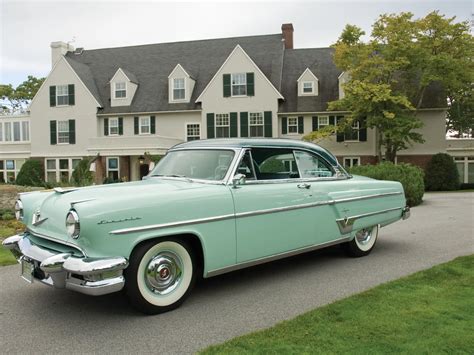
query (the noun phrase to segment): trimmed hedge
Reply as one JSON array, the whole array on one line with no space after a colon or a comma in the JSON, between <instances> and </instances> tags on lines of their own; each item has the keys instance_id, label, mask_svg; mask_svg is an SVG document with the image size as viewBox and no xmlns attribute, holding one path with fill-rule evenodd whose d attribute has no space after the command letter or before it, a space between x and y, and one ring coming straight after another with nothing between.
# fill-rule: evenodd
<instances>
[{"instance_id":1,"label":"trimmed hedge","mask_svg":"<svg viewBox=\"0 0 474 355\"><path fill-rule=\"evenodd\" d=\"M428 164L425 176L425 185L427 191L445 191L458 190L460 187L460 179L458 170L452 157L445 153L439 153L434 155Z\"/></svg>"},{"instance_id":2,"label":"trimmed hedge","mask_svg":"<svg viewBox=\"0 0 474 355\"><path fill-rule=\"evenodd\" d=\"M380 180L391 180L400 182L403 186L408 206L414 206L419 205L422 201L424 193L424 174L422 169L414 165L402 163L396 165L390 162L385 162L377 165L365 165L352 167L349 171L351 174L364 176Z\"/></svg>"},{"instance_id":3,"label":"trimmed hedge","mask_svg":"<svg viewBox=\"0 0 474 355\"><path fill-rule=\"evenodd\" d=\"M22 166L20 171L17 176L15 184L25 186L45 186L44 175L44 167L41 161L32 159L28 159Z\"/></svg>"}]
</instances>

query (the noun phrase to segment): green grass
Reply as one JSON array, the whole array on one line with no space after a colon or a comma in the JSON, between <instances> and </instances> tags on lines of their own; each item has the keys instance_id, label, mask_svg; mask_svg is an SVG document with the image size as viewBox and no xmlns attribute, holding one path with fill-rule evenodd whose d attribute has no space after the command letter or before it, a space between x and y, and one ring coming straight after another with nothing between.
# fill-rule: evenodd
<instances>
[{"instance_id":1,"label":"green grass","mask_svg":"<svg viewBox=\"0 0 474 355\"><path fill-rule=\"evenodd\" d=\"M444 353L474 354L474 255L458 258L452 261L389 283L314 310L268 329L233 339L225 343L205 349L202 354L302 354L327 353L374 354L385 353L424 354Z\"/></svg>"},{"instance_id":2,"label":"green grass","mask_svg":"<svg viewBox=\"0 0 474 355\"><path fill-rule=\"evenodd\" d=\"M0 242L4 240L5 238L13 235L17 233L23 229L23 225L15 220L10 220L6 221L0 220ZM15 264L17 260L13 256L9 250L7 250L0 245L0 266Z\"/></svg>"}]
</instances>

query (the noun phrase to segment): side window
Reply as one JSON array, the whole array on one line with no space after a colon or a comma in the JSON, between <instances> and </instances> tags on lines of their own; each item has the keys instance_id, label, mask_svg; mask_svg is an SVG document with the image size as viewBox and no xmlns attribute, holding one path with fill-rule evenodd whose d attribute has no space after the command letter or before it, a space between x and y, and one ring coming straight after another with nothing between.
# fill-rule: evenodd
<instances>
[{"instance_id":1,"label":"side window","mask_svg":"<svg viewBox=\"0 0 474 355\"><path fill-rule=\"evenodd\" d=\"M247 180L255 180L256 178L255 172L253 167L251 151L247 150L240 163L237 170L236 174L243 174L245 175Z\"/></svg>"},{"instance_id":2,"label":"side window","mask_svg":"<svg viewBox=\"0 0 474 355\"><path fill-rule=\"evenodd\" d=\"M282 179L299 178L298 171L293 151L288 149L255 148L251 150L256 174L258 180L267 180Z\"/></svg>"},{"instance_id":3,"label":"side window","mask_svg":"<svg viewBox=\"0 0 474 355\"><path fill-rule=\"evenodd\" d=\"M294 153L298 167L300 173L302 178L327 177L332 177L334 174L334 170L321 158L315 155L302 151L295 151Z\"/></svg>"}]
</instances>

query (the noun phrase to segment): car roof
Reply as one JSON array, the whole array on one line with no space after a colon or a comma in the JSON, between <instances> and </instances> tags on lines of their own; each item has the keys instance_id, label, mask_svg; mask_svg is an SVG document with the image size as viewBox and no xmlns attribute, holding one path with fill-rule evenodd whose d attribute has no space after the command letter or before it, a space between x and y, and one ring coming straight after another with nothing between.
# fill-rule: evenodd
<instances>
[{"instance_id":1,"label":"car roof","mask_svg":"<svg viewBox=\"0 0 474 355\"><path fill-rule=\"evenodd\" d=\"M177 144L170 149L199 148L248 148L257 147L259 148L268 147L294 149L304 149L319 154L334 166L338 165L337 159L332 153L316 144L303 141L290 139L262 138L249 138L245 139L237 138L219 138L215 139L198 140Z\"/></svg>"}]
</instances>

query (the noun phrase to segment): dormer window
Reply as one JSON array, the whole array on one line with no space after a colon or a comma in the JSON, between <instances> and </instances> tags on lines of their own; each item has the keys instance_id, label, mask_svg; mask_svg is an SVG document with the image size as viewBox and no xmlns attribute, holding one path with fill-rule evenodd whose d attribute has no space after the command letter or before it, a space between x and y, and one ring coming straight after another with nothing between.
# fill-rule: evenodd
<instances>
[{"instance_id":1,"label":"dormer window","mask_svg":"<svg viewBox=\"0 0 474 355\"><path fill-rule=\"evenodd\" d=\"M237 74L232 74L231 82L232 86L232 96L243 96L247 95L247 89L246 91L247 84L246 77L246 73L235 73Z\"/></svg>"},{"instance_id":2,"label":"dormer window","mask_svg":"<svg viewBox=\"0 0 474 355\"><path fill-rule=\"evenodd\" d=\"M127 98L126 97L126 82L116 82L115 85L115 99Z\"/></svg>"},{"instance_id":3,"label":"dormer window","mask_svg":"<svg viewBox=\"0 0 474 355\"><path fill-rule=\"evenodd\" d=\"M303 91L304 94L313 94L314 92L314 82L312 81L307 81L302 83Z\"/></svg>"},{"instance_id":4,"label":"dormer window","mask_svg":"<svg viewBox=\"0 0 474 355\"><path fill-rule=\"evenodd\" d=\"M174 78L173 81L173 99L174 101L183 100L185 99L185 78Z\"/></svg>"}]
</instances>

